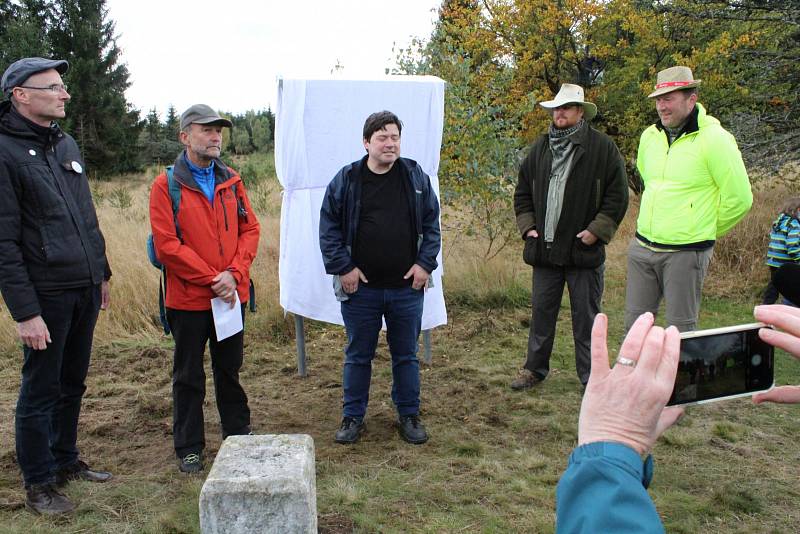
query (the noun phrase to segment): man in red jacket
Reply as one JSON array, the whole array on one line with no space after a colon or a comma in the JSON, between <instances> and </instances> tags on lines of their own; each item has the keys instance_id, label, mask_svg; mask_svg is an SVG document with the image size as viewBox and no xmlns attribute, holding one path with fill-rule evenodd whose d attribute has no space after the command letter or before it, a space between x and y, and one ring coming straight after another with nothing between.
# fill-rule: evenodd
<instances>
[{"instance_id":1,"label":"man in red jacket","mask_svg":"<svg viewBox=\"0 0 800 534\"><path fill-rule=\"evenodd\" d=\"M249 269L256 255L260 231L259 223L251 208L241 176L218 159L221 152L222 129L233 125L207 105L193 105L182 114L180 140L186 149L175 160L172 179L180 186L180 200L174 212L167 173L162 173L154 182L150 197L150 215L153 238L157 257L166 269L166 298L167 317L175 342L173 365L173 436L180 472L195 473L203 469L204 428L203 405L205 393L205 376L203 364L205 345L209 344L217 405L220 415L223 437L250 433L250 414L247 397L239 382L239 372L243 359L243 331L218 341L211 309L211 299L219 298L233 306L239 301L242 314L249 295Z\"/></svg>"}]
</instances>

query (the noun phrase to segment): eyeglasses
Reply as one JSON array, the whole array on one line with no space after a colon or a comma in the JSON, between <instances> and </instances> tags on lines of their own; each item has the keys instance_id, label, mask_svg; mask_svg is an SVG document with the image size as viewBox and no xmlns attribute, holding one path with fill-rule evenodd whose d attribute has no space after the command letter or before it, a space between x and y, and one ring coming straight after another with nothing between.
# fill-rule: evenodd
<instances>
[{"instance_id":1,"label":"eyeglasses","mask_svg":"<svg viewBox=\"0 0 800 534\"><path fill-rule=\"evenodd\" d=\"M574 108L578 106L578 104L570 103L555 107L554 110L569 110Z\"/></svg>"},{"instance_id":2,"label":"eyeglasses","mask_svg":"<svg viewBox=\"0 0 800 534\"><path fill-rule=\"evenodd\" d=\"M44 90L48 90L53 93L57 94L63 91L63 92L68 93L67 85L63 84L53 84L48 86L43 87L27 86L18 86L18 87L27 89Z\"/></svg>"}]
</instances>

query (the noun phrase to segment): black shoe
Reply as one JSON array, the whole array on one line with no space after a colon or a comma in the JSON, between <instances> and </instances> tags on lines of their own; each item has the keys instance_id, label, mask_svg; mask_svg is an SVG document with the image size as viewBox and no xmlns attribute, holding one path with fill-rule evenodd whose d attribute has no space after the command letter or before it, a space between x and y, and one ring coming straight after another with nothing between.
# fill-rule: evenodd
<instances>
[{"instance_id":1,"label":"black shoe","mask_svg":"<svg viewBox=\"0 0 800 534\"><path fill-rule=\"evenodd\" d=\"M335 442L343 444L351 444L356 442L365 429L365 422L361 419L345 416L342 421L340 427L335 434Z\"/></svg>"},{"instance_id":2,"label":"black shoe","mask_svg":"<svg viewBox=\"0 0 800 534\"><path fill-rule=\"evenodd\" d=\"M44 515L54 515L71 513L75 509L75 505L64 495L57 490L52 483L45 483L43 484L34 484L26 487L26 507L34 513Z\"/></svg>"},{"instance_id":3,"label":"black shoe","mask_svg":"<svg viewBox=\"0 0 800 534\"><path fill-rule=\"evenodd\" d=\"M420 444L425 443L428 439L428 435L424 426L417 415L411 415L409 416L403 416L399 417L397 424L402 438L409 443L414 444Z\"/></svg>"},{"instance_id":4,"label":"black shoe","mask_svg":"<svg viewBox=\"0 0 800 534\"><path fill-rule=\"evenodd\" d=\"M113 478L111 472L91 470L85 462L78 460L74 465L61 468L56 471L56 485L61 487L74 480L84 480L92 482L103 483L108 481Z\"/></svg>"},{"instance_id":5,"label":"black shoe","mask_svg":"<svg viewBox=\"0 0 800 534\"><path fill-rule=\"evenodd\" d=\"M190 453L179 459L179 470L184 473L188 473L192 474L201 472L204 468L204 467L200 453Z\"/></svg>"}]
</instances>

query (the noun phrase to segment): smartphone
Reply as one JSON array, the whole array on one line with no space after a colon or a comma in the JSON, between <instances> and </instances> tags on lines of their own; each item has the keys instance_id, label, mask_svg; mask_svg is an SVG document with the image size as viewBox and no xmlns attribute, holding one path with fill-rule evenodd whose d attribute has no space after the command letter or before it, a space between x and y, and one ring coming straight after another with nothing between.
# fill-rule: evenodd
<instances>
[{"instance_id":1,"label":"smartphone","mask_svg":"<svg viewBox=\"0 0 800 534\"><path fill-rule=\"evenodd\" d=\"M769 326L759 323L704 330L681 333L680 360L674 389L668 405L692 405L751 395L756 392L770 390L774 384L774 352L773 347L760 339L757 330Z\"/></svg>"}]
</instances>

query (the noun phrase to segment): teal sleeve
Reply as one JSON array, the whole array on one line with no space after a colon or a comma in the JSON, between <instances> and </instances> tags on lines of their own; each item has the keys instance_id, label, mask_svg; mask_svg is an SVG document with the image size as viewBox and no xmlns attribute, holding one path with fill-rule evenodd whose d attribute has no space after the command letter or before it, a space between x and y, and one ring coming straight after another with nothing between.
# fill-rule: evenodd
<instances>
[{"instance_id":1,"label":"teal sleeve","mask_svg":"<svg viewBox=\"0 0 800 534\"><path fill-rule=\"evenodd\" d=\"M618 443L598 442L577 447L570 456L568 467L562 476L557 487L556 514L556 533L561 534L611 532L620 534L631 533L663 533L664 529L654 504L646 489L652 477L653 463L650 455L644 463L637 453L629 447Z\"/></svg>"}]
</instances>

